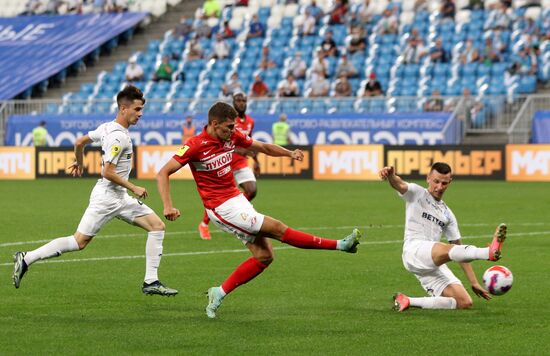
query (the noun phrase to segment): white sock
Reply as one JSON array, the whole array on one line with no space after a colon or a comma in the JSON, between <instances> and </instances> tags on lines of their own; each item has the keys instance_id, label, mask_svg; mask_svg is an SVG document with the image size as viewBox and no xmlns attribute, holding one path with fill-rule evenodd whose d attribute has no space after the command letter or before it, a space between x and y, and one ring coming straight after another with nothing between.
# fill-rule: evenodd
<instances>
[{"instance_id":1,"label":"white sock","mask_svg":"<svg viewBox=\"0 0 550 356\"><path fill-rule=\"evenodd\" d=\"M411 307L419 307L425 309L456 309L457 304L455 299L450 297L422 297L420 298L409 298Z\"/></svg>"},{"instance_id":2,"label":"white sock","mask_svg":"<svg viewBox=\"0 0 550 356\"><path fill-rule=\"evenodd\" d=\"M163 248L164 231L152 231L148 233L146 245L146 270L144 282L151 283L158 280L158 269L160 264Z\"/></svg>"},{"instance_id":3,"label":"white sock","mask_svg":"<svg viewBox=\"0 0 550 356\"><path fill-rule=\"evenodd\" d=\"M220 294L223 296L221 297L225 297L227 294L224 290L222 286L221 285L219 286Z\"/></svg>"},{"instance_id":4,"label":"white sock","mask_svg":"<svg viewBox=\"0 0 550 356\"><path fill-rule=\"evenodd\" d=\"M448 254L450 259L457 262L469 262L475 260L489 260L489 248L480 248L470 245L456 245L452 248L451 248Z\"/></svg>"},{"instance_id":5,"label":"white sock","mask_svg":"<svg viewBox=\"0 0 550 356\"><path fill-rule=\"evenodd\" d=\"M27 264L29 266L38 260L41 260L60 256L62 253L75 251L79 250L79 247L74 236L70 236L57 238L38 248L32 251L27 252L24 258L24 260Z\"/></svg>"}]
</instances>

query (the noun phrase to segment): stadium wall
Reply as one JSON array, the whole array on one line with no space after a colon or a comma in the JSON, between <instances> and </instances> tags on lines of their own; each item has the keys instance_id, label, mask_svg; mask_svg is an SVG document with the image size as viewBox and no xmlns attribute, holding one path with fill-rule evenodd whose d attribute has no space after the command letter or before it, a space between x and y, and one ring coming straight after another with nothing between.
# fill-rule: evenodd
<instances>
[{"instance_id":1,"label":"stadium wall","mask_svg":"<svg viewBox=\"0 0 550 356\"><path fill-rule=\"evenodd\" d=\"M330 180L378 180L378 172L384 165L394 165L401 176L407 179L422 179L434 161L444 161L450 163L454 170L454 176L461 179L484 179L514 181L533 181L550 182L550 145L532 144L519 145L512 144L497 146L431 146L351 145L329 145L293 146L288 148L299 148L304 151L305 159L302 163L286 158L276 158L259 155L263 171L262 178L280 178ZM74 155L72 148L0 147L0 180L13 179L35 179L51 177L69 177L65 169L72 163ZM173 155L179 146L135 146L133 178L144 179L154 179L155 174ZM91 147L84 152L85 176L98 177L101 170L101 160L99 148ZM190 169L186 166L173 176L173 179L192 179Z\"/></svg>"}]
</instances>

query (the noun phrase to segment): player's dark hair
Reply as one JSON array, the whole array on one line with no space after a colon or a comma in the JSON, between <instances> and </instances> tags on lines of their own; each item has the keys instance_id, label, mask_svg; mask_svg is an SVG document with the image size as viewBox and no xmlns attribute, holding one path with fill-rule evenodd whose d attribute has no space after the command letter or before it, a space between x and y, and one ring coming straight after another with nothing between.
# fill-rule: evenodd
<instances>
[{"instance_id":1,"label":"player's dark hair","mask_svg":"<svg viewBox=\"0 0 550 356\"><path fill-rule=\"evenodd\" d=\"M234 120L238 115L237 111L230 105L224 102L217 102L208 110L208 123L211 124L213 120L215 120L222 123L228 120Z\"/></svg>"},{"instance_id":2,"label":"player's dark hair","mask_svg":"<svg viewBox=\"0 0 550 356\"><path fill-rule=\"evenodd\" d=\"M450 166L446 163L441 162L437 162L432 165L430 172L435 170L436 171L441 174L447 174L452 173L452 170Z\"/></svg>"},{"instance_id":3,"label":"player's dark hair","mask_svg":"<svg viewBox=\"0 0 550 356\"><path fill-rule=\"evenodd\" d=\"M117 104L119 108L120 108L122 104L126 104L127 105L133 103L134 100L138 100L142 101L143 104L145 104L145 99L143 95L143 92L138 88L132 85L127 85L124 89L117 94Z\"/></svg>"}]
</instances>

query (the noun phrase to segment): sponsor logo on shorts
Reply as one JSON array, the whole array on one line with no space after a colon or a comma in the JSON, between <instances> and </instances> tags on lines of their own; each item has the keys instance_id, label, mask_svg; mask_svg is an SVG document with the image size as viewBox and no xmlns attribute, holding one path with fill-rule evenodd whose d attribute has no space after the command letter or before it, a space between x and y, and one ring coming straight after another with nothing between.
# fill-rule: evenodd
<instances>
[{"instance_id":1,"label":"sponsor logo on shorts","mask_svg":"<svg viewBox=\"0 0 550 356\"><path fill-rule=\"evenodd\" d=\"M243 212L242 214L241 212L241 216L242 220L246 221L248 218L248 214Z\"/></svg>"},{"instance_id":2,"label":"sponsor logo on shorts","mask_svg":"<svg viewBox=\"0 0 550 356\"><path fill-rule=\"evenodd\" d=\"M255 215L251 220L251 224L250 226L252 227L256 224L257 218Z\"/></svg>"}]
</instances>

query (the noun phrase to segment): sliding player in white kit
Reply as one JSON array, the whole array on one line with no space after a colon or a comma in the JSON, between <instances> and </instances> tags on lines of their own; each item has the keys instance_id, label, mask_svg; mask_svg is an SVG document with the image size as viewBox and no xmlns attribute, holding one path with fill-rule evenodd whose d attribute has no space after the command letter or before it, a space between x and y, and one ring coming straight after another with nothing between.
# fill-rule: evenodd
<instances>
[{"instance_id":1,"label":"sliding player in white kit","mask_svg":"<svg viewBox=\"0 0 550 356\"><path fill-rule=\"evenodd\" d=\"M461 245L460 234L456 218L449 207L442 200L442 196L452 181L451 168L448 164L439 162L433 164L427 177L428 189L413 183L407 183L395 174L394 167L385 167L379 172L381 179L387 179L392 186L406 202L406 217L404 241L402 258L405 268L416 276L422 286L431 297L412 298L400 293L394 294L394 308L400 312L412 307L428 309L466 309L472 306L472 300L461 282L445 264L450 261L455 261L460 264L468 279L475 294L488 300L492 297L479 283L469 262L475 260L488 260L495 261L500 259L502 246L506 236L506 224L501 224L497 227L490 246L482 249L471 245ZM449 244L439 242L443 234L449 242Z\"/></svg>"},{"instance_id":2,"label":"sliding player in white kit","mask_svg":"<svg viewBox=\"0 0 550 356\"><path fill-rule=\"evenodd\" d=\"M15 288L19 288L22 279L31 264L37 261L59 256L63 253L84 249L101 228L105 224L114 218L118 218L126 222L140 227L148 232L146 247L146 272L142 290L144 294L169 296L176 295L179 291L164 286L158 279L157 271L161 260L165 230L165 226L161 219L146 205L127 194L127 188L138 198L143 199L148 196L147 190L128 181L132 166L133 152L132 143L128 130L129 126L137 124L142 115L145 102L143 94L138 88L129 85L117 94L117 102L119 111L115 120L101 125L95 130L77 139L75 143L75 161L69 168L71 175L79 178L83 172L83 150L86 144L100 141L102 149L102 176L96 184L91 194L89 205L85 212L75 233L69 236L55 239L33 251L25 252L16 252L14 259L13 281Z\"/></svg>"}]
</instances>

